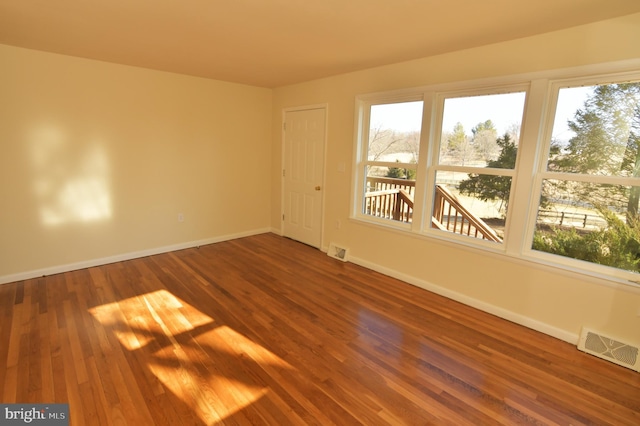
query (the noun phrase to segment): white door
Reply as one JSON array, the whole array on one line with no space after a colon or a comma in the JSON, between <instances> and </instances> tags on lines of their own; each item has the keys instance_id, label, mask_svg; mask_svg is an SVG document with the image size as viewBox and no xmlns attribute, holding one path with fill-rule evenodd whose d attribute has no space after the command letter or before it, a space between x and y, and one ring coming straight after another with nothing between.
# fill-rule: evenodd
<instances>
[{"instance_id":1,"label":"white door","mask_svg":"<svg viewBox=\"0 0 640 426\"><path fill-rule=\"evenodd\" d=\"M285 112L284 134L283 205L283 235L320 249L322 233L322 206L325 133L325 108L303 110Z\"/></svg>"}]
</instances>

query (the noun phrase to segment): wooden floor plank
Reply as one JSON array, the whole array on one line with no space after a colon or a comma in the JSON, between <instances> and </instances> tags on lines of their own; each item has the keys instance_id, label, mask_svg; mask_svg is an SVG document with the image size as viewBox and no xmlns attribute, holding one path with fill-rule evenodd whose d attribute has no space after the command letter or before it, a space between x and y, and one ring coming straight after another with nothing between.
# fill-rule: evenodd
<instances>
[{"instance_id":1,"label":"wooden floor plank","mask_svg":"<svg viewBox=\"0 0 640 426\"><path fill-rule=\"evenodd\" d=\"M264 234L225 242L0 286L0 398L2 402L69 403L73 425L169 425L326 424L547 425L640 425L640 374L577 351L574 346L350 263L341 263L310 247L272 234Z\"/></svg>"}]
</instances>

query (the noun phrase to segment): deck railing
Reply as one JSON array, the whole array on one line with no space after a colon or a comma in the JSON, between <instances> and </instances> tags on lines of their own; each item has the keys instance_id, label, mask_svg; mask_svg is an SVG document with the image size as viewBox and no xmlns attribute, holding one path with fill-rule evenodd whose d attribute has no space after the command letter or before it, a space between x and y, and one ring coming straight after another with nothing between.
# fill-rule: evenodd
<instances>
[{"instance_id":1,"label":"deck railing","mask_svg":"<svg viewBox=\"0 0 640 426\"><path fill-rule=\"evenodd\" d=\"M408 193L409 195L413 197L415 190L415 180L400 179L396 178L374 177L367 177L367 191L378 191L389 190L402 189Z\"/></svg>"},{"instance_id":2,"label":"deck railing","mask_svg":"<svg viewBox=\"0 0 640 426\"><path fill-rule=\"evenodd\" d=\"M404 222L411 222L413 215L413 195L415 191L415 181L402 179L367 177L367 191L365 195L365 201L364 212L370 215L386 219L391 219Z\"/></svg>"},{"instance_id":3,"label":"deck railing","mask_svg":"<svg viewBox=\"0 0 640 426\"><path fill-rule=\"evenodd\" d=\"M502 242L502 239L498 236L494 230L481 219L465 208L453 194L443 186L436 184L436 190L432 220L432 226L441 229L464 235L496 242Z\"/></svg>"},{"instance_id":4,"label":"deck railing","mask_svg":"<svg viewBox=\"0 0 640 426\"><path fill-rule=\"evenodd\" d=\"M415 181L402 179L389 178L367 177L367 190L364 202L364 213L372 216L404 222L411 222L413 217L413 198L415 191ZM502 240L491 227L464 207L456 197L442 185L436 185L432 222L432 226L439 229L496 242L502 242Z\"/></svg>"}]
</instances>

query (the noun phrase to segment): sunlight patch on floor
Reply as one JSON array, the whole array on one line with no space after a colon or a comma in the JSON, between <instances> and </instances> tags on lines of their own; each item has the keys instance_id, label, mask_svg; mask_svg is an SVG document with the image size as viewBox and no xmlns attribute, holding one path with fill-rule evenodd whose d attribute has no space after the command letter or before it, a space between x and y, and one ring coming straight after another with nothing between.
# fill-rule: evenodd
<instances>
[{"instance_id":1,"label":"sunlight patch on floor","mask_svg":"<svg viewBox=\"0 0 640 426\"><path fill-rule=\"evenodd\" d=\"M102 305L89 309L90 313L104 326L114 333L122 345L129 350L136 350L143 347L160 335L171 336L191 331L197 327L212 324L214 320L191 306L184 303L166 290L159 290L154 292ZM154 314L158 309L162 310L163 315L170 319L170 326L166 326L169 321L159 321Z\"/></svg>"},{"instance_id":2,"label":"sunlight patch on floor","mask_svg":"<svg viewBox=\"0 0 640 426\"><path fill-rule=\"evenodd\" d=\"M164 386L188 406L195 411L200 419L208 424L217 421L221 421L257 401L269 392L269 387L251 385L238 380L231 379L222 374L218 375L200 376L192 364L181 362L179 367L166 366L161 363L148 363L150 370Z\"/></svg>"},{"instance_id":3,"label":"sunlight patch on floor","mask_svg":"<svg viewBox=\"0 0 640 426\"><path fill-rule=\"evenodd\" d=\"M147 364L147 368L162 384L169 391L195 412L206 425L221 421L264 397L269 391L269 387L263 384L255 372L260 371L266 375L277 370L292 369L289 364L268 350L226 325L217 325L212 318L165 290L152 292L91 308L89 312L105 327L106 331L114 333L121 345L129 351L145 350L151 360Z\"/></svg>"}]
</instances>

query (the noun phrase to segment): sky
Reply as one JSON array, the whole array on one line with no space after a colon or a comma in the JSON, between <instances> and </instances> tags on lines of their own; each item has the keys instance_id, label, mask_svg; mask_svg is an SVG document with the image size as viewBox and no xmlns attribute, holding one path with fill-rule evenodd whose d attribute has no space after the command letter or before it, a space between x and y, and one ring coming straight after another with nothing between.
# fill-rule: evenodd
<instances>
[{"instance_id":1,"label":"sky","mask_svg":"<svg viewBox=\"0 0 640 426\"><path fill-rule=\"evenodd\" d=\"M466 134L470 135L473 128L479 123L491 120L496 128L499 136L505 134L511 125L521 125L523 116L525 97L525 92L455 98L446 98L443 118L443 131L450 132L458 122L462 123Z\"/></svg>"},{"instance_id":2,"label":"sky","mask_svg":"<svg viewBox=\"0 0 640 426\"><path fill-rule=\"evenodd\" d=\"M525 92L503 94L454 98L446 98L445 103L445 110L443 116L443 130L450 132L458 121L462 123L466 133L471 136L471 129L479 123L491 119L498 131L498 135L502 135L514 124L521 124L524 110ZM422 102L405 102L392 104L374 105L371 112L371 118L372 128L380 125L384 128L391 128L402 132L419 131L421 126L422 110ZM561 90L555 116L553 131L553 138L567 141L572 135L567 126L567 121L573 118L575 111L581 108L588 94L592 92L593 87L577 87Z\"/></svg>"},{"instance_id":3,"label":"sky","mask_svg":"<svg viewBox=\"0 0 640 426\"><path fill-rule=\"evenodd\" d=\"M567 125L567 121L574 118L575 111L582 107L589 94L593 92L593 86L589 87L577 87L561 89L557 103L552 138L559 141L567 142L575 133L570 130Z\"/></svg>"}]
</instances>

